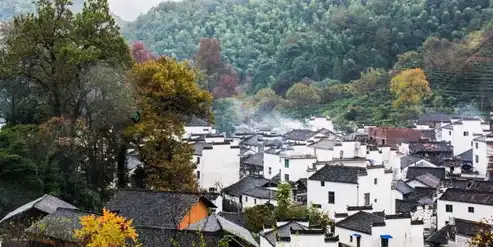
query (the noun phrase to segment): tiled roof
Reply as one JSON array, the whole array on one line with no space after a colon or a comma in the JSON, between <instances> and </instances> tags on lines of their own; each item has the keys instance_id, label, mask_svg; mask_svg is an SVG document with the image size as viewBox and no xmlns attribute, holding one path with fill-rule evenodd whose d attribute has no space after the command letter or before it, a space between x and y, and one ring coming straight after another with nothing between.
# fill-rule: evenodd
<instances>
[{"instance_id":1,"label":"tiled roof","mask_svg":"<svg viewBox=\"0 0 493 247\"><path fill-rule=\"evenodd\" d=\"M198 156L202 156L202 152L204 148L209 148L213 146L213 144L209 143L208 143L201 141L202 142L197 142L193 144L194 153L193 154Z\"/></svg>"},{"instance_id":2,"label":"tiled roof","mask_svg":"<svg viewBox=\"0 0 493 247\"><path fill-rule=\"evenodd\" d=\"M326 165L309 177L309 181L310 180L346 183L351 183L358 184L358 176L363 176L368 174L365 168L348 166L330 165Z\"/></svg>"},{"instance_id":3,"label":"tiled roof","mask_svg":"<svg viewBox=\"0 0 493 247\"><path fill-rule=\"evenodd\" d=\"M473 182L469 189L479 191L489 192L493 191L493 181L473 181Z\"/></svg>"},{"instance_id":4,"label":"tiled roof","mask_svg":"<svg viewBox=\"0 0 493 247\"><path fill-rule=\"evenodd\" d=\"M427 174L420 175L414 178L416 180L427 186L431 187L432 188L436 188L439 186L440 182L440 180L434 176L429 173L425 173Z\"/></svg>"},{"instance_id":5,"label":"tiled roof","mask_svg":"<svg viewBox=\"0 0 493 247\"><path fill-rule=\"evenodd\" d=\"M451 225L446 225L428 237L425 241L425 242L439 245L447 245L448 243L448 239L450 236L450 238L454 237L455 239L455 230L453 226Z\"/></svg>"},{"instance_id":6,"label":"tiled roof","mask_svg":"<svg viewBox=\"0 0 493 247\"><path fill-rule=\"evenodd\" d=\"M437 189L435 188L419 187L415 187L411 193L404 195L404 199L408 200L412 200L420 203L421 204L426 204L427 206L429 203L431 199L432 201L437 191Z\"/></svg>"},{"instance_id":7,"label":"tiled roof","mask_svg":"<svg viewBox=\"0 0 493 247\"><path fill-rule=\"evenodd\" d=\"M410 155L405 155L407 156L403 156L399 159L401 159L401 167L402 169L407 167L413 164L414 164L419 161L423 159L421 158Z\"/></svg>"},{"instance_id":8,"label":"tiled roof","mask_svg":"<svg viewBox=\"0 0 493 247\"><path fill-rule=\"evenodd\" d=\"M26 231L27 232L34 235L46 238L59 240L74 243L79 241L74 237L74 231L82 227L79 218L82 216L89 215L93 215L95 214L71 208L59 208L54 212L46 216L29 227Z\"/></svg>"},{"instance_id":9,"label":"tiled roof","mask_svg":"<svg viewBox=\"0 0 493 247\"><path fill-rule=\"evenodd\" d=\"M402 180L398 180L394 182L393 183L393 188L394 188L401 193L405 195L411 193L413 190L414 189L403 181Z\"/></svg>"},{"instance_id":10,"label":"tiled roof","mask_svg":"<svg viewBox=\"0 0 493 247\"><path fill-rule=\"evenodd\" d=\"M426 139L432 141L436 140L436 134L435 129L423 129L425 130L420 130L421 134L423 139Z\"/></svg>"},{"instance_id":11,"label":"tiled roof","mask_svg":"<svg viewBox=\"0 0 493 247\"><path fill-rule=\"evenodd\" d=\"M371 228L374 223L379 224L385 224L385 218L371 213L363 212L365 211L361 211L354 214L336 223L336 227L338 227L359 232L367 234L371 234Z\"/></svg>"},{"instance_id":12,"label":"tiled roof","mask_svg":"<svg viewBox=\"0 0 493 247\"><path fill-rule=\"evenodd\" d=\"M249 175L244 177L239 181L238 182L227 187L222 190L225 194L229 194L238 197L244 194L247 190L252 189L250 188L260 187L271 181L260 176L254 175Z\"/></svg>"},{"instance_id":13,"label":"tiled roof","mask_svg":"<svg viewBox=\"0 0 493 247\"><path fill-rule=\"evenodd\" d=\"M41 197L22 206L7 214L0 222L2 222L8 219L20 214L33 208L38 210L46 214L50 214L55 212L59 208L69 208L76 209L75 206L60 199L56 197L46 194Z\"/></svg>"},{"instance_id":14,"label":"tiled roof","mask_svg":"<svg viewBox=\"0 0 493 247\"><path fill-rule=\"evenodd\" d=\"M246 227L246 218L245 213L241 212L226 212L222 211L216 214L240 226L245 227Z\"/></svg>"},{"instance_id":15,"label":"tiled roof","mask_svg":"<svg viewBox=\"0 0 493 247\"><path fill-rule=\"evenodd\" d=\"M188 127L198 127L202 126L205 127L210 125L206 121L195 116L193 116L188 118L187 118L185 122L185 126Z\"/></svg>"},{"instance_id":16,"label":"tiled roof","mask_svg":"<svg viewBox=\"0 0 493 247\"><path fill-rule=\"evenodd\" d=\"M193 205L199 201L203 201L209 207L215 207L214 204L201 195L192 193L186 193L159 191L120 189L115 194L110 201L106 204L106 208L110 210L118 210L120 215L133 220L135 225L156 227L175 228L180 222Z\"/></svg>"},{"instance_id":17,"label":"tiled roof","mask_svg":"<svg viewBox=\"0 0 493 247\"><path fill-rule=\"evenodd\" d=\"M271 190L266 188L259 187L255 187L247 190L242 194L245 195L250 196L252 197L262 199L269 199L271 200L276 198L277 193L275 190Z\"/></svg>"},{"instance_id":18,"label":"tiled roof","mask_svg":"<svg viewBox=\"0 0 493 247\"><path fill-rule=\"evenodd\" d=\"M470 149L456 156L457 157L464 161L468 161L472 162L473 158L473 149Z\"/></svg>"},{"instance_id":19,"label":"tiled roof","mask_svg":"<svg viewBox=\"0 0 493 247\"><path fill-rule=\"evenodd\" d=\"M316 133L310 130L306 129L296 129L289 132L284 135L284 138L288 140L303 141L305 141L309 139L315 135Z\"/></svg>"},{"instance_id":20,"label":"tiled roof","mask_svg":"<svg viewBox=\"0 0 493 247\"><path fill-rule=\"evenodd\" d=\"M445 191L445 192L440 198L440 200L449 201L469 203L488 205L493 205L493 197L491 193L492 192L484 192L471 190L467 190L454 188L450 188Z\"/></svg>"},{"instance_id":21,"label":"tiled roof","mask_svg":"<svg viewBox=\"0 0 493 247\"><path fill-rule=\"evenodd\" d=\"M428 125L439 122L451 122L451 117L449 114L437 112L435 113L426 113L420 117L417 123L419 125Z\"/></svg>"},{"instance_id":22,"label":"tiled roof","mask_svg":"<svg viewBox=\"0 0 493 247\"><path fill-rule=\"evenodd\" d=\"M406 175L406 179L411 179L424 174L428 173L432 175L441 180L444 179L445 179L445 168L423 167L408 167L407 173Z\"/></svg>"},{"instance_id":23,"label":"tiled roof","mask_svg":"<svg viewBox=\"0 0 493 247\"><path fill-rule=\"evenodd\" d=\"M334 140L330 140L325 138L320 140L319 141L309 145L311 148L322 149L329 150L333 150L333 148L338 141Z\"/></svg>"},{"instance_id":24,"label":"tiled roof","mask_svg":"<svg viewBox=\"0 0 493 247\"><path fill-rule=\"evenodd\" d=\"M472 181L469 181L465 179L461 179L452 178L448 179L444 179L442 182L442 186L445 188L455 188L464 189L468 189L469 187L472 183Z\"/></svg>"},{"instance_id":25,"label":"tiled roof","mask_svg":"<svg viewBox=\"0 0 493 247\"><path fill-rule=\"evenodd\" d=\"M428 243L443 245L447 244L449 239L455 240L456 235L460 235L468 237L473 237L479 232L487 229L491 230L492 226L483 223L456 218L455 218L453 224L446 225L433 234L427 239L425 241Z\"/></svg>"},{"instance_id":26,"label":"tiled roof","mask_svg":"<svg viewBox=\"0 0 493 247\"><path fill-rule=\"evenodd\" d=\"M258 244L250 232L246 229L218 215L214 214L200 221L189 226L187 229L202 232L213 232L224 231L235 236L240 239L247 242L253 246L258 246Z\"/></svg>"},{"instance_id":27,"label":"tiled roof","mask_svg":"<svg viewBox=\"0 0 493 247\"><path fill-rule=\"evenodd\" d=\"M264 233L264 237L274 246L276 246L276 241L277 237L284 239L290 238L291 236L291 229L296 230L305 230L309 228L295 221L285 222L284 224L279 226L275 229L273 229Z\"/></svg>"},{"instance_id":28,"label":"tiled roof","mask_svg":"<svg viewBox=\"0 0 493 247\"><path fill-rule=\"evenodd\" d=\"M438 152L452 152L452 148L448 143L444 141L440 142L433 142L431 141L427 142L423 141L419 141L417 142L413 142L409 143L409 147L410 153L414 154L417 153Z\"/></svg>"},{"instance_id":29,"label":"tiled roof","mask_svg":"<svg viewBox=\"0 0 493 247\"><path fill-rule=\"evenodd\" d=\"M252 155L251 155L243 161L244 164L256 166L263 167L264 155L264 153L256 153Z\"/></svg>"},{"instance_id":30,"label":"tiled roof","mask_svg":"<svg viewBox=\"0 0 493 247\"><path fill-rule=\"evenodd\" d=\"M148 247L165 247L188 246L201 246L201 243L203 243L207 246L219 246L219 243L225 234L222 232L204 232L200 233L196 231L186 230L169 229L154 227L137 226L136 229L138 236L139 241L143 246Z\"/></svg>"},{"instance_id":31,"label":"tiled roof","mask_svg":"<svg viewBox=\"0 0 493 247\"><path fill-rule=\"evenodd\" d=\"M416 207L420 205L420 204L413 200L402 200L396 199L395 202L396 208L396 212L402 212L400 213L407 212L412 212L416 210Z\"/></svg>"},{"instance_id":32,"label":"tiled roof","mask_svg":"<svg viewBox=\"0 0 493 247\"><path fill-rule=\"evenodd\" d=\"M262 136L260 135L253 135L249 137L248 137L240 142L239 144L241 145L254 146L259 146L262 142Z\"/></svg>"}]
</instances>

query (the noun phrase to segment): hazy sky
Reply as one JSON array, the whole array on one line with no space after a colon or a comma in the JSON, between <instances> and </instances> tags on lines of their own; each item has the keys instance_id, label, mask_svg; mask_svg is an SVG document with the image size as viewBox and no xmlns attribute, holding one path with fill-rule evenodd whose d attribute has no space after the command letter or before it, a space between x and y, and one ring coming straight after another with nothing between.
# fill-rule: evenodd
<instances>
[{"instance_id":1,"label":"hazy sky","mask_svg":"<svg viewBox=\"0 0 493 247\"><path fill-rule=\"evenodd\" d=\"M123 19L127 21L132 21L136 19L139 15L144 13L153 7L157 6L160 2L169 1L167 0L109 0L110 7L111 11Z\"/></svg>"}]
</instances>

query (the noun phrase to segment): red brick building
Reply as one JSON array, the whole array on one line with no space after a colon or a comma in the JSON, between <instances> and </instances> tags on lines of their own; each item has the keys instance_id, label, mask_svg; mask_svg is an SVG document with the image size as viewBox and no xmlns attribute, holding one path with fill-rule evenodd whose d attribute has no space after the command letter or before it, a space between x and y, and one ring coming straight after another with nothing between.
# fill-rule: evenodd
<instances>
[{"instance_id":1,"label":"red brick building","mask_svg":"<svg viewBox=\"0 0 493 247\"><path fill-rule=\"evenodd\" d=\"M377 145L382 146L394 146L403 142L418 141L422 139L422 134L420 130L407 128L402 128L380 127L369 127L366 131L369 139L375 141Z\"/></svg>"}]
</instances>

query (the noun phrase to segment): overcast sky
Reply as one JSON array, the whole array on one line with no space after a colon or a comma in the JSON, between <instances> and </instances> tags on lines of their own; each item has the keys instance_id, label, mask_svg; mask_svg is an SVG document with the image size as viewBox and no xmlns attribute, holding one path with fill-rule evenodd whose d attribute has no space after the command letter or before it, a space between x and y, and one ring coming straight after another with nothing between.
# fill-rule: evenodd
<instances>
[{"instance_id":1,"label":"overcast sky","mask_svg":"<svg viewBox=\"0 0 493 247\"><path fill-rule=\"evenodd\" d=\"M136 19L139 15L147 12L150 8L157 6L161 2L169 0L109 0L110 8L113 13L117 15L123 19L127 21L132 21Z\"/></svg>"}]
</instances>

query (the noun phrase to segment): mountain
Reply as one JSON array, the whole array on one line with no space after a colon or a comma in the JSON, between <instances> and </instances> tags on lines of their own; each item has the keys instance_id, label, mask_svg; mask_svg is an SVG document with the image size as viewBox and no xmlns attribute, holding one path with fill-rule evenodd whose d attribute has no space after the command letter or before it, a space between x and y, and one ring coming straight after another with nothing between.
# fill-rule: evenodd
<instances>
[{"instance_id":1,"label":"mountain","mask_svg":"<svg viewBox=\"0 0 493 247\"><path fill-rule=\"evenodd\" d=\"M0 21L4 21L11 20L14 16L34 11L35 9L33 2L33 0L5 0L0 2ZM84 0L72 0L73 4L72 7L74 11L79 11L83 8L83 4Z\"/></svg>"},{"instance_id":2,"label":"mountain","mask_svg":"<svg viewBox=\"0 0 493 247\"><path fill-rule=\"evenodd\" d=\"M478 92L477 86L466 96L457 94L457 90L464 92L458 75L461 75L465 59L458 51L473 55L474 42L463 41L469 39L488 43L488 23L493 19L493 9L488 0L461 1L451 0L295 0L245 1L238 3L220 1L204 3L198 0L186 0L182 2L169 2L163 3L124 27L122 33L130 41L142 41L153 53L175 57L181 60L194 58L202 38L214 38L219 40L222 60L236 68L244 91L248 94L253 94L264 88L271 88L282 97L296 82L311 81L324 91L320 103L320 111L333 112L337 108L337 113L345 119L369 118L382 120L413 115L406 113L392 115L395 108L392 104L393 93L389 90L390 80L396 71L420 66L425 72L434 95L423 102L424 106L434 108L439 105L445 105L451 109L459 103L478 103L473 94ZM370 78L376 85L364 85ZM482 82L471 82L471 85L479 86ZM377 96L371 90L381 92ZM441 61L447 56L450 61ZM466 49L462 43L470 45Z\"/></svg>"}]
</instances>

